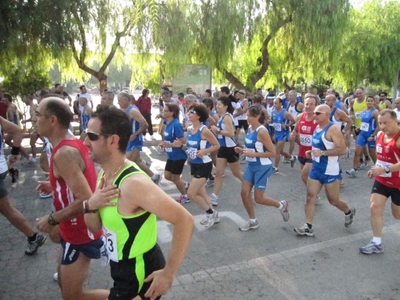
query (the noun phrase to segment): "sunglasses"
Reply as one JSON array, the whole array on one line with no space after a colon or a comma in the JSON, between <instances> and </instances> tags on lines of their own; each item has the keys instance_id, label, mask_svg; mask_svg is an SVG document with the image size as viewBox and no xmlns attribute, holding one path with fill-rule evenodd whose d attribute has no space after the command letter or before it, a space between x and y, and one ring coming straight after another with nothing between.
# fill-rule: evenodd
<instances>
[{"instance_id":1,"label":"sunglasses","mask_svg":"<svg viewBox=\"0 0 400 300\"><path fill-rule=\"evenodd\" d=\"M110 135L100 134L102 133L97 133L86 130L86 132L87 136L90 141L96 141L98 140L100 136L108 137Z\"/></svg>"},{"instance_id":2,"label":"sunglasses","mask_svg":"<svg viewBox=\"0 0 400 300\"><path fill-rule=\"evenodd\" d=\"M314 114L315 115L319 116L320 115L324 113L324 112L315 111Z\"/></svg>"},{"instance_id":3,"label":"sunglasses","mask_svg":"<svg viewBox=\"0 0 400 300\"><path fill-rule=\"evenodd\" d=\"M193 110L189 110L189 113L191 114L195 114L197 113Z\"/></svg>"}]
</instances>

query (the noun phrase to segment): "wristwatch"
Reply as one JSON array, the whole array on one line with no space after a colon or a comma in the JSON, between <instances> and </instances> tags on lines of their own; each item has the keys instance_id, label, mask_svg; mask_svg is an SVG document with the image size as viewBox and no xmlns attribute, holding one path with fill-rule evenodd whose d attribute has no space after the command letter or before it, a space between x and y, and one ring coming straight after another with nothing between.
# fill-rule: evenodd
<instances>
[{"instance_id":1,"label":"wristwatch","mask_svg":"<svg viewBox=\"0 0 400 300\"><path fill-rule=\"evenodd\" d=\"M48 216L48 220L47 221L49 225L54 226L58 225L59 223L55 221L52 215L52 213Z\"/></svg>"},{"instance_id":2,"label":"wristwatch","mask_svg":"<svg viewBox=\"0 0 400 300\"><path fill-rule=\"evenodd\" d=\"M321 150L321 156L325 156L325 151L323 150Z\"/></svg>"},{"instance_id":3,"label":"wristwatch","mask_svg":"<svg viewBox=\"0 0 400 300\"><path fill-rule=\"evenodd\" d=\"M391 171L389 167L390 166L384 166L384 171L385 169L386 174L390 173Z\"/></svg>"}]
</instances>

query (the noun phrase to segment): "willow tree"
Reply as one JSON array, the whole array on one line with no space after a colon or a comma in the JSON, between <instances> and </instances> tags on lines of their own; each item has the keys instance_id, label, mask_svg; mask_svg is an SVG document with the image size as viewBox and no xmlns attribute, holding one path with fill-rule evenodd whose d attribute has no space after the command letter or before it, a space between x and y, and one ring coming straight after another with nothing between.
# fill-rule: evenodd
<instances>
[{"instance_id":1,"label":"willow tree","mask_svg":"<svg viewBox=\"0 0 400 300\"><path fill-rule=\"evenodd\" d=\"M250 0L246 1L238 0L201 0L192 2L190 9L183 12L179 22L185 24L183 41L192 63L206 63L219 72L235 87L249 90L253 90L257 84L267 73L273 61L278 68L284 70L301 63L304 69L311 69L313 74L320 72L320 67L312 62L313 60L326 63L332 60L345 27L349 7L348 0L323 0L319 1L303 0ZM173 53L169 52L171 48L177 49L166 40L165 55L170 57ZM163 28L165 36L173 35L174 28Z\"/></svg>"},{"instance_id":2,"label":"willow tree","mask_svg":"<svg viewBox=\"0 0 400 300\"><path fill-rule=\"evenodd\" d=\"M375 0L364 4L363 8L351 10L349 28L344 35L338 62L334 69L336 82L342 85L346 88L354 87L359 84L366 81L373 84L388 87L392 86L400 69L400 58L399 60L400 46L399 36L400 28L400 21L398 17L400 13L399 1L388 1L384 2Z\"/></svg>"}]
</instances>

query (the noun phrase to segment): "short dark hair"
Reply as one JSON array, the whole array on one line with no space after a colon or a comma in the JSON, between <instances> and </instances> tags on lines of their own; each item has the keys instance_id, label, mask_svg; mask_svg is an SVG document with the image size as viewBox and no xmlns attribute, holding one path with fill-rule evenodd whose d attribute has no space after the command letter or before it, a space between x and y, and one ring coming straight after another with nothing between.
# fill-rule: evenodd
<instances>
[{"instance_id":1,"label":"short dark hair","mask_svg":"<svg viewBox=\"0 0 400 300\"><path fill-rule=\"evenodd\" d=\"M382 94L386 96L388 95L387 92L383 91L379 94L382 95Z\"/></svg>"},{"instance_id":2,"label":"short dark hair","mask_svg":"<svg viewBox=\"0 0 400 300\"><path fill-rule=\"evenodd\" d=\"M44 112L45 117L48 118L52 116L53 115L57 117L58 121L58 122L62 128L68 129L70 125L70 123L73 119L73 115L71 111L67 105L63 102L58 99L49 99L49 100L46 104L46 106Z\"/></svg>"},{"instance_id":3,"label":"short dark hair","mask_svg":"<svg viewBox=\"0 0 400 300\"><path fill-rule=\"evenodd\" d=\"M82 92L82 88L86 86L84 85L82 85L79 87Z\"/></svg>"},{"instance_id":4,"label":"short dark hair","mask_svg":"<svg viewBox=\"0 0 400 300\"><path fill-rule=\"evenodd\" d=\"M180 110L178 105L171 103L169 103L165 105L168 109L168 110L172 112L173 116L174 120L175 119L179 117Z\"/></svg>"},{"instance_id":5,"label":"short dark hair","mask_svg":"<svg viewBox=\"0 0 400 300\"><path fill-rule=\"evenodd\" d=\"M202 122L204 122L208 120L209 114L207 108L203 105L199 103L194 103L190 108L190 110L194 110L199 117L199 121Z\"/></svg>"},{"instance_id":6,"label":"short dark hair","mask_svg":"<svg viewBox=\"0 0 400 300\"><path fill-rule=\"evenodd\" d=\"M143 89L142 92L142 96L146 96L144 95L149 94L149 90L147 89Z\"/></svg>"},{"instance_id":7,"label":"short dark hair","mask_svg":"<svg viewBox=\"0 0 400 300\"><path fill-rule=\"evenodd\" d=\"M227 106L227 112L232 113L233 113L234 110L231 99L230 99L227 97L221 97L216 101L220 101L224 106Z\"/></svg>"},{"instance_id":8,"label":"short dark hair","mask_svg":"<svg viewBox=\"0 0 400 300\"><path fill-rule=\"evenodd\" d=\"M180 97L184 98L185 94L184 96L184 93L178 93L178 97Z\"/></svg>"},{"instance_id":9,"label":"short dark hair","mask_svg":"<svg viewBox=\"0 0 400 300\"><path fill-rule=\"evenodd\" d=\"M206 107L212 110L214 106L214 101L211 99L203 99L202 102Z\"/></svg>"},{"instance_id":10,"label":"short dark hair","mask_svg":"<svg viewBox=\"0 0 400 300\"><path fill-rule=\"evenodd\" d=\"M220 89L220 91L226 93L226 94L230 94L230 89L226 86L222 86Z\"/></svg>"},{"instance_id":11,"label":"short dark hair","mask_svg":"<svg viewBox=\"0 0 400 300\"><path fill-rule=\"evenodd\" d=\"M4 93L3 95L3 99L4 98L8 99L8 101L12 102L13 100L11 95L7 93Z\"/></svg>"},{"instance_id":12,"label":"short dark hair","mask_svg":"<svg viewBox=\"0 0 400 300\"><path fill-rule=\"evenodd\" d=\"M100 133L106 136L110 136L115 134L119 136L119 140L118 149L121 153L126 153L126 149L129 141L130 136L132 132L131 122L127 114L123 111L117 108L110 106L100 106L97 110L92 116L91 118L97 118L101 122L100 129Z\"/></svg>"},{"instance_id":13,"label":"short dark hair","mask_svg":"<svg viewBox=\"0 0 400 300\"><path fill-rule=\"evenodd\" d=\"M252 100L253 103L262 103L262 97L258 96L254 96Z\"/></svg>"}]
</instances>

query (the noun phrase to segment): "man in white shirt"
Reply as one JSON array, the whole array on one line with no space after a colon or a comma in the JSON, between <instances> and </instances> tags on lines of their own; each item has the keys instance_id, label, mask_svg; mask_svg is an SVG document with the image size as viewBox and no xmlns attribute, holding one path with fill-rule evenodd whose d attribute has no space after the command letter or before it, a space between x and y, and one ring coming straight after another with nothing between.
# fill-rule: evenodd
<instances>
[{"instance_id":1,"label":"man in white shirt","mask_svg":"<svg viewBox=\"0 0 400 300\"><path fill-rule=\"evenodd\" d=\"M400 124L400 97L399 97L395 99L394 104L394 111L396 112L397 118L397 122L399 126Z\"/></svg>"}]
</instances>

